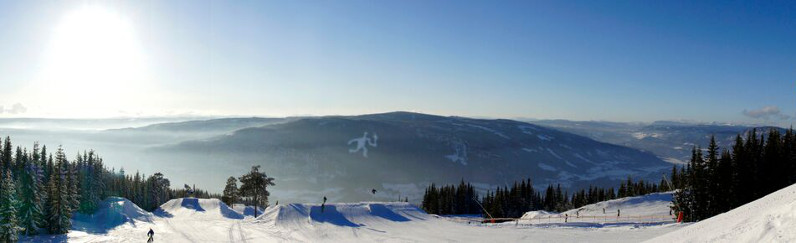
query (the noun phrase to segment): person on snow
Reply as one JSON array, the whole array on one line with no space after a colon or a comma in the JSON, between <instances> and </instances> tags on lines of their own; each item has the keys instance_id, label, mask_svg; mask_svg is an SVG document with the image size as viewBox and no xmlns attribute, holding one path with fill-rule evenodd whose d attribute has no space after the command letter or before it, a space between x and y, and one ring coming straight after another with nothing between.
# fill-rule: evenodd
<instances>
[{"instance_id":1,"label":"person on snow","mask_svg":"<svg viewBox=\"0 0 796 243\"><path fill-rule=\"evenodd\" d=\"M621 212L620 209L617 209L617 217L620 217Z\"/></svg>"},{"instance_id":2,"label":"person on snow","mask_svg":"<svg viewBox=\"0 0 796 243\"><path fill-rule=\"evenodd\" d=\"M568 221L568 214L565 214L565 223L569 222Z\"/></svg>"},{"instance_id":3,"label":"person on snow","mask_svg":"<svg viewBox=\"0 0 796 243\"><path fill-rule=\"evenodd\" d=\"M147 234L148 237L148 241L146 242L153 242L154 231L150 228Z\"/></svg>"},{"instance_id":4,"label":"person on snow","mask_svg":"<svg viewBox=\"0 0 796 243\"><path fill-rule=\"evenodd\" d=\"M327 199L324 195L323 200L323 202L321 206L321 212L323 213L325 209L325 204L327 200Z\"/></svg>"},{"instance_id":5,"label":"person on snow","mask_svg":"<svg viewBox=\"0 0 796 243\"><path fill-rule=\"evenodd\" d=\"M377 191L375 188L373 189L372 190L372 194L374 194L374 196Z\"/></svg>"}]
</instances>

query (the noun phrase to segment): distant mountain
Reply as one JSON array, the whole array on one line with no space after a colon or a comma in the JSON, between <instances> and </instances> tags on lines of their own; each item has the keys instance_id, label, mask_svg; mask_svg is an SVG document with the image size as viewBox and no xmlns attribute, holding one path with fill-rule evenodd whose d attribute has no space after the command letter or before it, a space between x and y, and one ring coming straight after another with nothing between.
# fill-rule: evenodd
<instances>
[{"instance_id":1,"label":"distant mountain","mask_svg":"<svg viewBox=\"0 0 796 243\"><path fill-rule=\"evenodd\" d=\"M274 193L285 200L317 199L324 195L341 200L353 201L379 198L386 199L409 196L416 201L429 183L453 183L463 179L484 188L507 185L515 180L531 177L537 186L544 187L549 183L560 183L566 187L582 187L591 184L613 187L628 176L659 181L662 173L670 169L670 165L650 153L626 147L596 141L586 137L513 120L491 120L456 117L447 117L405 112L388 113L357 116L338 116L303 118L239 130L227 135L159 147L152 152L175 152L203 158L214 158L232 166L261 164L270 176L278 177ZM370 194L371 189L377 189L377 195Z\"/></svg>"},{"instance_id":2,"label":"distant mountain","mask_svg":"<svg viewBox=\"0 0 796 243\"><path fill-rule=\"evenodd\" d=\"M266 118L252 117L250 118L223 118L203 120L196 120L175 122L161 123L154 124L141 127L135 127L119 129L113 129L116 131L140 131L173 132L230 132L244 128L255 127L282 122L290 120L290 118Z\"/></svg>"},{"instance_id":3,"label":"distant mountain","mask_svg":"<svg viewBox=\"0 0 796 243\"><path fill-rule=\"evenodd\" d=\"M757 129L758 135L771 129L785 130L777 127L758 127L739 125L694 124L690 123L662 121L649 124L590 121L544 120L530 121L530 123L588 137L598 141L629 147L651 152L668 162L682 164L690 160L691 150L695 145L705 148L709 142L711 136L715 136L720 147L727 148L734 143L736 135L745 134L753 129Z\"/></svg>"}]
</instances>

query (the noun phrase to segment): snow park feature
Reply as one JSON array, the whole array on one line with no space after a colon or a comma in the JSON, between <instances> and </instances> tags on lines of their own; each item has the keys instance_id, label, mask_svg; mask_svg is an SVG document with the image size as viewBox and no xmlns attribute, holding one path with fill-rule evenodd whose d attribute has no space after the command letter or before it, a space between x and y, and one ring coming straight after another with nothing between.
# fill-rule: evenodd
<instances>
[{"instance_id":1,"label":"snow park feature","mask_svg":"<svg viewBox=\"0 0 796 243\"><path fill-rule=\"evenodd\" d=\"M638 242L650 239L681 228L687 224L664 223L658 224L632 223L611 224L589 224L573 222L565 223L528 224L512 222L484 224L473 222L478 216L456 217L428 214L413 204L401 202L326 203L323 213L319 204L285 203L268 207L256 219L245 212L250 208L237 205L232 208L217 199L182 198L170 200L150 214L124 198L111 198L102 202L101 209L92 215L77 215L72 219L76 222L68 235L42 235L22 238L22 242L146 242L148 230L152 229L154 242L475 242ZM581 207L583 216L603 211L599 207L620 207L629 213L666 214L665 194L617 199Z\"/></svg>"},{"instance_id":2,"label":"snow park feature","mask_svg":"<svg viewBox=\"0 0 796 243\"><path fill-rule=\"evenodd\" d=\"M255 209L253 206L249 206L242 204L234 204L232 207L233 210L247 217L254 217L255 213ZM262 215L263 213L262 209L258 207L256 215Z\"/></svg>"}]
</instances>

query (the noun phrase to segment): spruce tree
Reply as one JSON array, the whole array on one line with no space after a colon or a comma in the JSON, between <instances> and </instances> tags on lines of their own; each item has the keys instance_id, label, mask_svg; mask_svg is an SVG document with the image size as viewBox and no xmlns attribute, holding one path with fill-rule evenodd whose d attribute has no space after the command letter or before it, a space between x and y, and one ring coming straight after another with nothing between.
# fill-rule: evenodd
<instances>
[{"instance_id":1,"label":"spruce tree","mask_svg":"<svg viewBox=\"0 0 796 243\"><path fill-rule=\"evenodd\" d=\"M0 197L0 242L16 242L18 239L18 235L20 228L18 225L17 216L17 211L16 207L18 204L16 196L15 186L10 171L7 170L2 173L2 182L0 185L0 191L2 191L2 197Z\"/></svg>"},{"instance_id":2,"label":"spruce tree","mask_svg":"<svg viewBox=\"0 0 796 243\"><path fill-rule=\"evenodd\" d=\"M234 203L238 201L239 193L238 194L237 180L236 178L231 176L227 179L226 185L223 191L222 200L222 201L228 205L232 206Z\"/></svg>"},{"instance_id":3,"label":"spruce tree","mask_svg":"<svg viewBox=\"0 0 796 243\"><path fill-rule=\"evenodd\" d=\"M19 214L20 225L22 228L22 233L25 235L33 235L38 233L40 224L42 224L41 219L43 219L41 190L43 190L41 177L42 173L40 167L35 163L29 163L20 177L21 184L20 191L20 206L18 216Z\"/></svg>"},{"instance_id":4,"label":"spruce tree","mask_svg":"<svg viewBox=\"0 0 796 243\"><path fill-rule=\"evenodd\" d=\"M55 165L48 185L49 189L48 202L50 208L47 211L48 229L51 234L62 234L67 233L71 226L71 211L70 207L68 183L66 176L67 173L65 165L69 161L67 161L63 150L60 146L56 153Z\"/></svg>"}]
</instances>

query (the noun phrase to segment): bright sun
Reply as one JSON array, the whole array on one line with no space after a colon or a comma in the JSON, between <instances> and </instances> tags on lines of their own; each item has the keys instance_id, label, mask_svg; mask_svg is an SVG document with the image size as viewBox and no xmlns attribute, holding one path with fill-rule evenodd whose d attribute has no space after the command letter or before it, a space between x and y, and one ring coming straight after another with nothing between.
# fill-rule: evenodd
<instances>
[{"instance_id":1,"label":"bright sun","mask_svg":"<svg viewBox=\"0 0 796 243\"><path fill-rule=\"evenodd\" d=\"M51 41L45 52L45 61L37 83L44 86L47 91L42 98L78 109L91 110L95 113L101 111L114 111L128 109L129 103L145 91L146 71L143 53L129 21L117 14L99 7L85 7L68 14L55 26ZM53 100L52 95L61 96L57 101ZM79 110L72 112L87 113Z\"/></svg>"}]
</instances>

